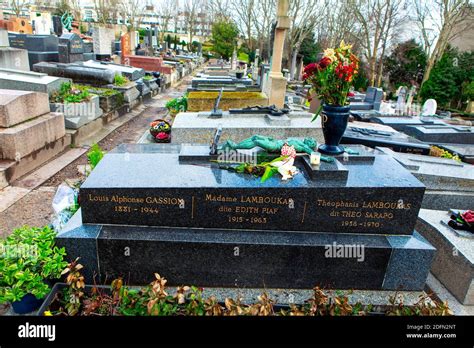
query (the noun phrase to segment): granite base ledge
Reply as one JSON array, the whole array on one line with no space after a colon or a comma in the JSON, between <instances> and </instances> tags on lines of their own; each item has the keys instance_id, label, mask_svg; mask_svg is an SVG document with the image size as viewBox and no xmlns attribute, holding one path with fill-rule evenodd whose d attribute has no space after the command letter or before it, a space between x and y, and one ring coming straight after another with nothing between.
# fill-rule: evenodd
<instances>
[{"instance_id":1,"label":"granite base ledge","mask_svg":"<svg viewBox=\"0 0 474 348\"><path fill-rule=\"evenodd\" d=\"M85 268L89 270L87 282L92 280L91 275L97 274L96 283L106 283L120 276L130 285L141 285L149 283L156 271L166 277L172 286L186 284L207 287L312 289L315 285L328 289L390 290L422 291L436 250L416 233L412 236L361 235L329 233L309 233L171 228L161 228L81 224L80 211L58 237L58 245L66 246L70 260L80 256ZM350 257L338 257L335 246L364 246L363 256L352 248Z\"/></svg>"}]
</instances>

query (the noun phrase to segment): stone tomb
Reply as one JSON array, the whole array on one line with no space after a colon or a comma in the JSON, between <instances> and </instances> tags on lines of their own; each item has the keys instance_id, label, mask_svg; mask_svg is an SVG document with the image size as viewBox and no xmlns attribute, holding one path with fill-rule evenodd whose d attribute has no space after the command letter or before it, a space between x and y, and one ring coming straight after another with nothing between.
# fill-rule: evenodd
<instances>
[{"instance_id":1,"label":"stone tomb","mask_svg":"<svg viewBox=\"0 0 474 348\"><path fill-rule=\"evenodd\" d=\"M448 210L453 208L458 209L472 209L472 202L474 202L474 166L466 163L461 163L451 159L420 155L408 153L399 153L382 147L377 149L391 156L401 164L423 183L427 188L424 197L422 207L427 209Z\"/></svg>"},{"instance_id":2,"label":"stone tomb","mask_svg":"<svg viewBox=\"0 0 474 348\"><path fill-rule=\"evenodd\" d=\"M424 118L416 117L394 116L380 116L370 117L370 122L376 123L391 127L398 131L406 132L412 126L431 126L442 127L449 126L444 122L438 118L430 117L422 117Z\"/></svg>"},{"instance_id":3,"label":"stone tomb","mask_svg":"<svg viewBox=\"0 0 474 348\"><path fill-rule=\"evenodd\" d=\"M464 145L450 144L443 144L445 145L440 145L438 146L446 150L459 156L463 162L471 164L474 164L474 145L470 145L462 144Z\"/></svg>"},{"instance_id":4,"label":"stone tomb","mask_svg":"<svg viewBox=\"0 0 474 348\"><path fill-rule=\"evenodd\" d=\"M226 111L230 109L234 109L257 106L268 106L268 98L263 92L231 91L224 91L220 101L219 108ZM206 111L212 110L220 91L190 91L188 94L188 108L187 110L191 112Z\"/></svg>"},{"instance_id":5,"label":"stone tomb","mask_svg":"<svg viewBox=\"0 0 474 348\"><path fill-rule=\"evenodd\" d=\"M140 93L138 89L137 88L137 83L135 82L130 82L122 86L110 85L108 85L105 87L113 89L122 93L124 98L124 103L128 104L128 108L129 110L137 105L139 101Z\"/></svg>"},{"instance_id":6,"label":"stone tomb","mask_svg":"<svg viewBox=\"0 0 474 348\"><path fill-rule=\"evenodd\" d=\"M5 186L14 180L34 169L62 151L69 145L66 138L63 114L57 113L50 113L48 95L44 93L0 89L0 188Z\"/></svg>"},{"instance_id":7,"label":"stone tomb","mask_svg":"<svg viewBox=\"0 0 474 348\"><path fill-rule=\"evenodd\" d=\"M113 73L123 75L131 81L135 81L145 76L145 71L142 69L124 65L111 63L107 62L99 62L90 60L83 63L84 66L89 67L95 68L106 69L112 71Z\"/></svg>"},{"instance_id":8,"label":"stone tomb","mask_svg":"<svg viewBox=\"0 0 474 348\"><path fill-rule=\"evenodd\" d=\"M42 62L34 65L33 69L38 72L59 77L64 77L72 79L77 83L82 83L97 86L101 86L112 83L114 82L115 72L105 68L86 66L79 62L75 63L52 63Z\"/></svg>"},{"instance_id":9,"label":"stone tomb","mask_svg":"<svg viewBox=\"0 0 474 348\"><path fill-rule=\"evenodd\" d=\"M192 83L192 88L196 88L204 86L208 87L210 86L219 87L223 87L231 85L238 85L251 86L253 83L252 79L246 77L239 79L234 77L228 76L214 76L202 75L199 77L193 78Z\"/></svg>"},{"instance_id":10,"label":"stone tomb","mask_svg":"<svg viewBox=\"0 0 474 348\"><path fill-rule=\"evenodd\" d=\"M25 49L17 48L12 48L9 43L8 32L4 29L0 29L0 68L9 69L16 69L26 71L30 70L29 62L28 53Z\"/></svg>"},{"instance_id":11,"label":"stone tomb","mask_svg":"<svg viewBox=\"0 0 474 348\"><path fill-rule=\"evenodd\" d=\"M405 129L405 133L414 137L424 142L434 143L469 144L474 144L474 127L470 126L459 126L447 125L445 124L444 126L438 125L410 126Z\"/></svg>"},{"instance_id":12,"label":"stone tomb","mask_svg":"<svg viewBox=\"0 0 474 348\"><path fill-rule=\"evenodd\" d=\"M68 33L62 35L59 39L59 43L58 47L59 53L59 62L64 63L72 63L77 61L84 62L84 44L80 36L74 33Z\"/></svg>"},{"instance_id":13,"label":"stone tomb","mask_svg":"<svg viewBox=\"0 0 474 348\"><path fill-rule=\"evenodd\" d=\"M314 115L307 112L290 112L289 114L277 117L271 117L265 114L234 114L224 111L222 118L217 118L211 117L209 112L191 112L179 113L176 117L173 123L173 132L172 143L177 144L193 143L204 144L208 144L212 141L215 130L220 126L222 129L222 141L231 139L237 142L243 140L256 134L277 138L300 137L313 137L320 143L324 142L320 116L316 121L311 122Z\"/></svg>"},{"instance_id":14,"label":"stone tomb","mask_svg":"<svg viewBox=\"0 0 474 348\"><path fill-rule=\"evenodd\" d=\"M173 72L174 68L168 65L164 64L163 58L159 57L138 56L134 55L122 55L122 62L123 64L143 69L150 72L159 72L163 74L170 74Z\"/></svg>"},{"instance_id":15,"label":"stone tomb","mask_svg":"<svg viewBox=\"0 0 474 348\"><path fill-rule=\"evenodd\" d=\"M301 159L295 162L301 173L285 183L277 175L263 184L256 178L223 170L211 163L208 147L144 145L122 145L115 150L107 154L81 187L81 209L58 236L58 244L67 247L69 259L80 256L89 276L96 271L101 282L122 275L132 284L148 283L154 272L159 272L173 284L192 284L209 287L302 288L310 289L317 285L339 289L423 290L435 250L427 241L413 231L425 187L390 156L374 154L360 147L362 156L346 156L334 171L345 170L347 175L317 175L319 169L306 167Z\"/></svg>"},{"instance_id":16,"label":"stone tomb","mask_svg":"<svg viewBox=\"0 0 474 348\"><path fill-rule=\"evenodd\" d=\"M376 124L372 124L364 122L350 122L342 138L341 143L344 144L359 144L373 148L380 147L386 147L391 149L396 152L411 153L423 155L429 155L431 147L428 145L403 133L398 132L389 127Z\"/></svg>"},{"instance_id":17,"label":"stone tomb","mask_svg":"<svg viewBox=\"0 0 474 348\"><path fill-rule=\"evenodd\" d=\"M27 50L9 47L0 47L0 68L9 69L16 69L24 71L28 71L30 70L28 54Z\"/></svg>"},{"instance_id":18,"label":"stone tomb","mask_svg":"<svg viewBox=\"0 0 474 348\"><path fill-rule=\"evenodd\" d=\"M437 252L433 264L431 272L457 299L461 304L474 306L474 239L465 237L449 227L446 224L450 219L451 212L432 210L427 210L421 209L416 227L424 237L436 246ZM461 233L470 233L465 231Z\"/></svg>"},{"instance_id":19,"label":"stone tomb","mask_svg":"<svg viewBox=\"0 0 474 348\"><path fill-rule=\"evenodd\" d=\"M139 79L134 83L136 83L136 87L140 94L140 96L142 99L143 100L149 100L152 96L151 90L147 83L146 85L143 79Z\"/></svg>"},{"instance_id":20,"label":"stone tomb","mask_svg":"<svg viewBox=\"0 0 474 348\"><path fill-rule=\"evenodd\" d=\"M48 95L44 93L37 93L25 91L7 90L1 90L0 99L0 127L5 128L11 127L38 116L49 113L50 109L49 106Z\"/></svg>"},{"instance_id":21,"label":"stone tomb","mask_svg":"<svg viewBox=\"0 0 474 348\"><path fill-rule=\"evenodd\" d=\"M88 101L84 101L79 103L51 103L50 107L52 111L59 112L63 114L65 119L65 124L66 128L71 129L78 129L91 122L103 115L103 111L100 107L100 100L98 95L92 95Z\"/></svg>"},{"instance_id":22,"label":"stone tomb","mask_svg":"<svg viewBox=\"0 0 474 348\"><path fill-rule=\"evenodd\" d=\"M381 102L383 98L383 91L381 88L369 87L366 94L363 102L351 102L350 105L351 110L380 110Z\"/></svg>"},{"instance_id":23,"label":"stone tomb","mask_svg":"<svg viewBox=\"0 0 474 348\"><path fill-rule=\"evenodd\" d=\"M113 28L98 27L94 27L92 35L93 41L93 50L95 54L97 60L102 60L111 58L112 53L112 44L115 40L115 33Z\"/></svg>"},{"instance_id":24,"label":"stone tomb","mask_svg":"<svg viewBox=\"0 0 474 348\"><path fill-rule=\"evenodd\" d=\"M51 76L45 73L31 72L27 72L19 70L7 69L0 69L0 88L5 89L40 92L45 93L50 95L59 89L62 83L71 82L71 80L67 78Z\"/></svg>"},{"instance_id":25,"label":"stone tomb","mask_svg":"<svg viewBox=\"0 0 474 348\"><path fill-rule=\"evenodd\" d=\"M9 33L10 46L28 50L29 63L30 69L33 69L33 65L39 62L59 62L58 45L58 37L54 35L32 35Z\"/></svg>"}]
</instances>

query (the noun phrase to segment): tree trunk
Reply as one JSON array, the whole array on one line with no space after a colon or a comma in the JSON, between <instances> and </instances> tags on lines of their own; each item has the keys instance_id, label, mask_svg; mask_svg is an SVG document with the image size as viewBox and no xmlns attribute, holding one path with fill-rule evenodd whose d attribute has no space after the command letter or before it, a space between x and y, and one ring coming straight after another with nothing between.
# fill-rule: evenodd
<instances>
[{"instance_id":1,"label":"tree trunk","mask_svg":"<svg viewBox=\"0 0 474 348\"><path fill-rule=\"evenodd\" d=\"M383 61L386 49L387 40L385 37L383 44L382 51L381 53L379 66L377 80L377 87L381 87L382 81L384 64Z\"/></svg>"},{"instance_id":2,"label":"tree trunk","mask_svg":"<svg viewBox=\"0 0 474 348\"><path fill-rule=\"evenodd\" d=\"M438 40L432 53L428 61L423 78L422 82L420 86L420 92L424 84L429 78L432 70L439 56L440 57L441 56L440 51L443 44L442 41L444 40L443 35L441 35Z\"/></svg>"},{"instance_id":3,"label":"tree trunk","mask_svg":"<svg viewBox=\"0 0 474 348\"><path fill-rule=\"evenodd\" d=\"M378 74L377 79L377 87L381 87L382 83L383 71L383 58L380 59Z\"/></svg>"},{"instance_id":4,"label":"tree trunk","mask_svg":"<svg viewBox=\"0 0 474 348\"><path fill-rule=\"evenodd\" d=\"M375 78L376 72L375 74L376 66L376 58L375 56L371 56L369 60L369 82L372 87L375 85Z\"/></svg>"},{"instance_id":5,"label":"tree trunk","mask_svg":"<svg viewBox=\"0 0 474 348\"><path fill-rule=\"evenodd\" d=\"M297 63L297 58L299 51L300 48L299 47L295 47L293 50L291 60L290 74L290 78L291 80L295 80L296 67Z\"/></svg>"}]
</instances>

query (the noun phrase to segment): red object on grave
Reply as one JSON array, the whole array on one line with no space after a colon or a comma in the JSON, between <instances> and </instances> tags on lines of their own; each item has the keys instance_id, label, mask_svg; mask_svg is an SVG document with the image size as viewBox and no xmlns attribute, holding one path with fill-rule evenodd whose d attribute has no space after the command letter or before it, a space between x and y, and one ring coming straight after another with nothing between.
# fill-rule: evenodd
<instances>
[{"instance_id":1,"label":"red object on grave","mask_svg":"<svg viewBox=\"0 0 474 348\"><path fill-rule=\"evenodd\" d=\"M131 55L122 55L122 64L129 65L135 67L144 69L146 71L155 71L159 72L163 74L171 74L174 68L169 66L164 65L162 57L154 57Z\"/></svg>"}]
</instances>

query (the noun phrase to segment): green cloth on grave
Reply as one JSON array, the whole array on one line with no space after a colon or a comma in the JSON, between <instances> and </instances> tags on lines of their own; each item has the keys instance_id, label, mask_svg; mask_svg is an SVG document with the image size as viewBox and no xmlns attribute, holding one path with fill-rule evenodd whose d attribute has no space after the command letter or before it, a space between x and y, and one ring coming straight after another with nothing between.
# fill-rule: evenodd
<instances>
[{"instance_id":1,"label":"green cloth on grave","mask_svg":"<svg viewBox=\"0 0 474 348\"><path fill-rule=\"evenodd\" d=\"M256 147L260 147L270 153L279 153L284 145L287 144L290 146L294 146L295 150L300 153L302 152L310 154L316 150L318 144L315 139L311 138L306 138L303 140L295 138L289 138L285 140L277 140L271 137L263 136L259 135L255 135L238 143L229 140L220 147L221 150L224 150L228 149L232 150L245 149L251 149Z\"/></svg>"}]
</instances>

